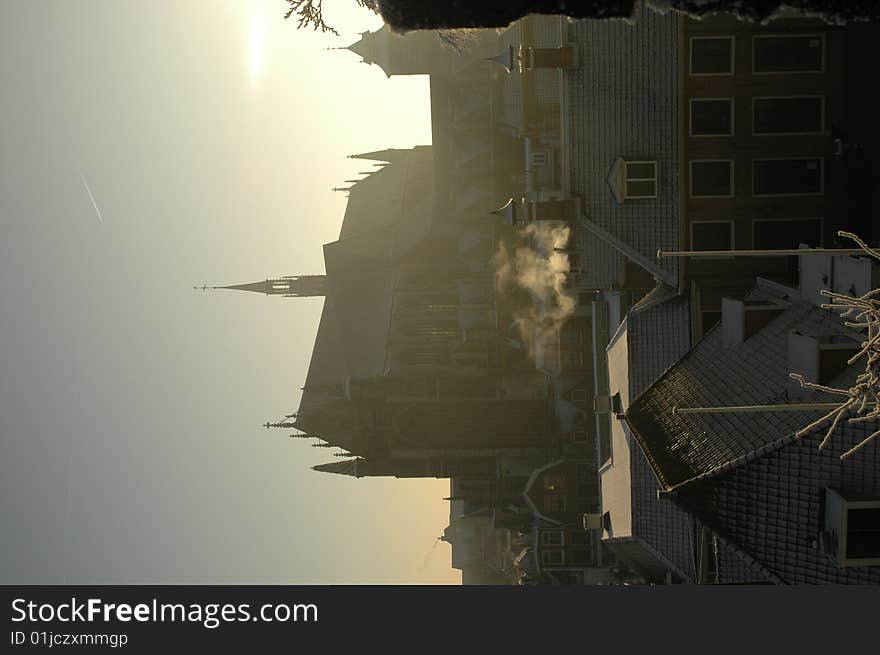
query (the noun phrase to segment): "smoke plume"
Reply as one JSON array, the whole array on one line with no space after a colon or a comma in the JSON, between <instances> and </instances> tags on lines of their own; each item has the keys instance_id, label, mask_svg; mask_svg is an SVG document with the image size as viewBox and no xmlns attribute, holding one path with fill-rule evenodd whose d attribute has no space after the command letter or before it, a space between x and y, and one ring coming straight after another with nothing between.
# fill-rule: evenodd
<instances>
[{"instance_id":1,"label":"smoke plume","mask_svg":"<svg viewBox=\"0 0 880 655\"><path fill-rule=\"evenodd\" d=\"M564 249L571 233L568 227L532 223L520 231L519 237L526 245L517 246L513 255L502 241L491 263L496 271L496 282L499 292L507 292L517 287L529 292L534 301L525 306L514 308L513 316L522 340L533 359L537 342L549 344L555 343L558 332L565 320L575 312L576 300L565 288L570 268L569 258Z\"/></svg>"}]
</instances>

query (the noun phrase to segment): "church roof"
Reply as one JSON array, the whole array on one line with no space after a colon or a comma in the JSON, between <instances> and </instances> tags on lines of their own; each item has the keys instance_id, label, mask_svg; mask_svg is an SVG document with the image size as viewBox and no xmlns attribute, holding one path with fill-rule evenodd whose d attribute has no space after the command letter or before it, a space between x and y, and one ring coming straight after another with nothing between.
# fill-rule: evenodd
<instances>
[{"instance_id":1,"label":"church roof","mask_svg":"<svg viewBox=\"0 0 880 655\"><path fill-rule=\"evenodd\" d=\"M423 240L431 228L433 178L431 147L418 147L407 151L407 157L385 167L355 185L349 199L339 239L324 246L327 293L300 407L300 413L339 400L346 377L375 377L383 375L396 278L396 268L398 260ZM413 186L428 184L419 194L413 193ZM340 394L329 393L329 389L340 389Z\"/></svg>"}]
</instances>

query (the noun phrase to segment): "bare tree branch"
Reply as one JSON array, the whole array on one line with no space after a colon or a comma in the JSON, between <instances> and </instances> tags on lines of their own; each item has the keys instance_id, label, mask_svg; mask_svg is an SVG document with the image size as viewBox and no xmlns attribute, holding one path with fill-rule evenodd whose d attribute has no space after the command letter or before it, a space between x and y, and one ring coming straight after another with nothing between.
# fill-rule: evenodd
<instances>
[{"instance_id":1,"label":"bare tree branch","mask_svg":"<svg viewBox=\"0 0 880 655\"><path fill-rule=\"evenodd\" d=\"M324 33L329 32L338 37L340 33L334 28L326 24L323 17L322 6L323 0L286 0L290 6L284 16L286 20L295 14L297 17L297 28L310 28ZM356 4L377 13L377 4L376 0L355 0Z\"/></svg>"},{"instance_id":2,"label":"bare tree branch","mask_svg":"<svg viewBox=\"0 0 880 655\"><path fill-rule=\"evenodd\" d=\"M867 330L867 334L860 351L847 361L851 365L864 357L865 371L857 376L854 384L848 389L840 389L808 382L798 373L789 374L804 388L845 396L847 399L829 413L798 431L796 436L801 437L815 430L829 421L832 422L819 448L826 448L844 415L855 412L847 419L850 424L880 420L880 300L876 299L880 289L875 289L859 297L852 297L826 290L820 293L833 301L820 306L836 312L845 320L855 314L855 320L845 321L846 326ZM857 236L849 232L839 231L838 236L853 239L868 256L880 261L880 251L870 248ZM839 459L846 460L880 435L879 429L855 446L841 455Z\"/></svg>"}]
</instances>

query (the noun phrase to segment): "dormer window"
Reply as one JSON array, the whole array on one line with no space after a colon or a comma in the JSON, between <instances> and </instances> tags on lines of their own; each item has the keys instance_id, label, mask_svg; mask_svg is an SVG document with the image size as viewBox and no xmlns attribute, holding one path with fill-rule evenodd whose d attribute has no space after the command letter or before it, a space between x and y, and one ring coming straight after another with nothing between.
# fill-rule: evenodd
<instances>
[{"instance_id":1,"label":"dormer window","mask_svg":"<svg viewBox=\"0 0 880 655\"><path fill-rule=\"evenodd\" d=\"M798 331L791 331L788 336L788 360L789 370L800 374L808 381L826 385L830 383L847 368L849 359L861 350L861 343L849 337L841 335L823 336L819 337L806 335ZM796 396L804 392L797 380L792 380L789 386L789 391Z\"/></svg>"},{"instance_id":2,"label":"dormer window","mask_svg":"<svg viewBox=\"0 0 880 655\"><path fill-rule=\"evenodd\" d=\"M752 300L745 301L728 298L722 298L722 334L724 347L728 347L740 344L758 332L784 311L786 307L775 302Z\"/></svg>"},{"instance_id":3,"label":"dormer window","mask_svg":"<svg viewBox=\"0 0 880 655\"><path fill-rule=\"evenodd\" d=\"M619 157L614 163L608 178L608 182L617 202L621 203L628 200L649 199L658 197L658 162L650 160L625 160Z\"/></svg>"},{"instance_id":4,"label":"dormer window","mask_svg":"<svg viewBox=\"0 0 880 655\"><path fill-rule=\"evenodd\" d=\"M625 199L653 198L657 197L657 161L635 161L633 162L626 162L626 182Z\"/></svg>"},{"instance_id":5,"label":"dormer window","mask_svg":"<svg viewBox=\"0 0 880 655\"><path fill-rule=\"evenodd\" d=\"M880 498L828 488L825 495L825 511L824 530L819 536L818 547L833 559L839 567L860 566L880 566Z\"/></svg>"}]
</instances>

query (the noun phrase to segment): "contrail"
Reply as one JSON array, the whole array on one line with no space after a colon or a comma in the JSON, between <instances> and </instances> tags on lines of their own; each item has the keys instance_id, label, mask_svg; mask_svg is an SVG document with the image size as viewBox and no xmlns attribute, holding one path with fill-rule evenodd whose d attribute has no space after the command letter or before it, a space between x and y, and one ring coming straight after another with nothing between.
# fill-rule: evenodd
<instances>
[{"instance_id":1,"label":"contrail","mask_svg":"<svg viewBox=\"0 0 880 655\"><path fill-rule=\"evenodd\" d=\"M103 222L103 218L94 198L87 181L83 174L80 173L81 178L87 192L92 202L100 222Z\"/></svg>"}]
</instances>

